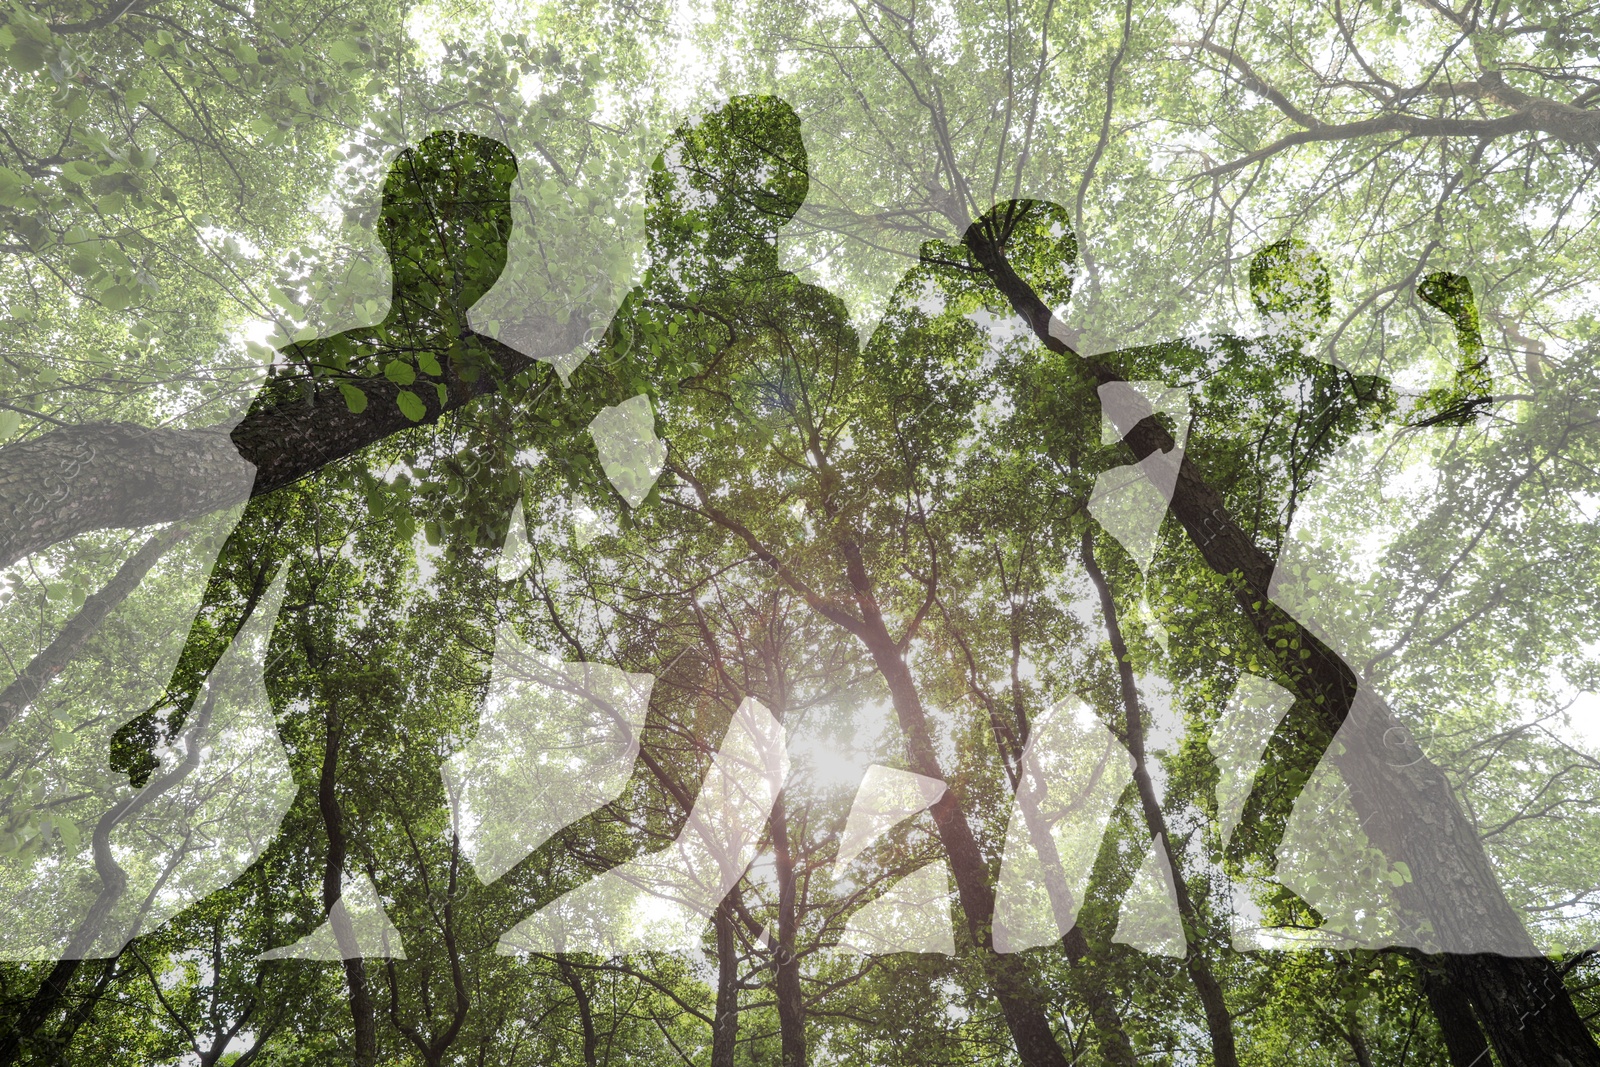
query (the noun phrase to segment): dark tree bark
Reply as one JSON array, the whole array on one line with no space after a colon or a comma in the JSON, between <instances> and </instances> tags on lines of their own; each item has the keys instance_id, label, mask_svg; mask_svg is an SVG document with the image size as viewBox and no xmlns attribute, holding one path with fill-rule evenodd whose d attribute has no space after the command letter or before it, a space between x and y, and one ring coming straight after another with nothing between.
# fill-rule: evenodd
<instances>
[{"instance_id":1,"label":"dark tree bark","mask_svg":"<svg viewBox=\"0 0 1600 1067\"><path fill-rule=\"evenodd\" d=\"M718 966L718 974L713 1025L713 1038L710 1067L734 1067L738 1032L738 951L736 937L736 919L731 894L719 904L712 917Z\"/></svg>"},{"instance_id":2,"label":"dark tree bark","mask_svg":"<svg viewBox=\"0 0 1600 1067\"><path fill-rule=\"evenodd\" d=\"M778 885L778 934L774 957L774 985L780 1033L780 1067L807 1067L806 1015L798 959L795 948L797 936L797 883L794 858L789 841L785 806L781 794L774 804L771 825Z\"/></svg>"},{"instance_id":3,"label":"dark tree bark","mask_svg":"<svg viewBox=\"0 0 1600 1067\"><path fill-rule=\"evenodd\" d=\"M992 928L994 893L989 870L962 808L959 793L953 786L929 809L952 869L969 939L976 949L1017 1048L1019 1058L1026 1067L1066 1067L1068 1062L1038 1001L1022 960L1011 954L1002 955L993 951ZM889 688L896 717L906 738L909 767L917 773L941 781L947 781L935 751L924 708L909 669L874 606L864 610L863 640ZM857 585L858 600L865 606L873 602L863 579Z\"/></svg>"},{"instance_id":4,"label":"dark tree bark","mask_svg":"<svg viewBox=\"0 0 1600 1067\"><path fill-rule=\"evenodd\" d=\"M1473 1008L1503 1067L1542 1064L1562 1067L1600 1062L1594 1050L1594 1039L1574 1005L1562 979L1561 971L1544 956L1512 957L1481 954L1447 954L1444 959L1446 972ZM1489 1061L1479 1053L1481 1065Z\"/></svg>"},{"instance_id":5,"label":"dark tree bark","mask_svg":"<svg viewBox=\"0 0 1600 1067\"><path fill-rule=\"evenodd\" d=\"M1489 1046L1474 1015L1470 1000L1450 979L1441 961L1418 961L1423 971L1421 981L1431 1009L1438 1023L1452 1067L1490 1067Z\"/></svg>"},{"instance_id":6,"label":"dark tree bark","mask_svg":"<svg viewBox=\"0 0 1600 1067\"><path fill-rule=\"evenodd\" d=\"M25 1048L38 1042L38 1035L66 995L74 977L85 962L82 958L57 960L29 1001L27 1005L4 1033L0 1033L0 1067L9 1067L16 1063Z\"/></svg>"},{"instance_id":7,"label":"dark tree bark","mask_svg":"<svg viewBox=\"0 0 1600 1067\"><path fill-rule=\"evenodd\" d=\"M1279 679L1298 699L1269 747L1269 755L1309 771L1322 759L1348 720L1354 727L1337 762L1369 840L1393 862L1405 861L1414 878L1395 892L1402 922L1431 927L1446 945L1476 943L1488 932L1504 942L1503 954L1451 955L1445 966L1470 1000L1504 1067L1600 1067L1600 1049L1582 1022L1554 964L1540 954L1504 893L1478 837L1438 767L1430 762L1384 701L1368 687L1360 687L1352 670L1327 646L1276 605L1268 597L1274 563L1230 516L1224 500L1185 452L1170 507L1208 567L1232 584L1238 604L1278 669ZM1073 359L1092 382L1103 384L1126 380L1103 357L1083 358L1051 332L1052 312L1011 266L1001 245L977 223L966 233L966 245L1005 298L1050 351ZM1123 436L1138 460L1176 447L1171 435L1152 414ZM1290 639L1307 657L1278 654L1274 645L1279 638ZM1245 816L1260 815L1260 796L1254 795ZM1268 836L1282 837L1281 823Z\"/></svg>"},{"instance_id":8,"label":"dark tree bark","mask_svg":"<svg viewBox=\"0 0 1600 1067\"><path fill-rule=\"evenodd\" d=\"M1357 1067L1374 1067L1371 1053L1360 1026L1359 1020L1352 1014L1345 1022L1341 1029L1342 1034L1350 1046Z\"/></svg>"},{"instance_id":9,"label":"dark tree bark","mask_svg":"<svg viewBox=\"0 0 1600 1067\"><path fill-rule=\"evenodd\" d=\"M343 815L336 793L338 767L343 736L343 722L335 702L329 701L325 715L325 747L319 776L317 800L327 835L328 851L324 868L322 895L324 913L330 912L342 895L342 882L347 856L347 846L343 826ZM353 1026L354 1061L357 1067L372 1067L377 1061L376 1016L363 960L348 923L333 922L333 931L342 956Z\"/></svg>"},{"instance_id":10,"label":"dark tree bark","mask_svg":"<svg viewBox=\"0 0 1600 1067\"><path fill-rule=\"evenodd\" d=\"M103 960L65 959L56 961L25 1009L9 1029L0 1034L0 1064L15 1064L24 1050L65 1062L65 1052L75 1035L100 1002L111 980L116 976L122 955ZM86 966L97 964L99 969L85 991L69 996L68 992L74 978ZM40 1032L64 1001L73 1002L61 1025L46 1037L40 1037Z\"/></svg>"},{"instance_id":11,"label":"dark tree bark","mask_svg":"<svg viewBox=\"0 0 1600 1067\"><path fill-rule=\"evenodd\" d=\"M573 992L578 1012L582 1038L583 1056L585 1067L597 1067L598 1036L594 1022L592 1001L587 989L579 975L564 955L557 955L556 961L561 978Z\"/></svg>"},{"instance_id":12,"label":"dark tree bark","mask_svg":"<svg viewBox=\"0 0 1600 1067\"><path fill-rule=\"evenodd\" d=\"M1015 728L1001 727L1002 718L991 705L990 726L998 745L1014 753L1007 765L1017 769L1010 775L1016 808L1022 815L1032 843L1041 860L1045 888L1059 924L1075 913L1076 920L1061 938L1060 943L1074 969L1074 986L1089 1012L1093 1036L1103 1061L1116 1067L1137 1067L1138 1057L1125 1027L1117 1000L1094 969L1094 960L1108 957L1115 920L1108 926L1096 901L1121 901L1133 881L1110 873L1116 870L1116 835L1108 832L1102 839L1100 853L1080 908L1066 879L1049 820L1033 790L1037 784L1024 779L1022 765L1023 742L1030 730L1025 709L1019 702L1014 708ZM1137 798L1137 788L1130 785L1119 799L1116 811L1120 812ZM1013 630L1013 665L1020 656L1020 632Z\"/></svg>"}]
</instances>

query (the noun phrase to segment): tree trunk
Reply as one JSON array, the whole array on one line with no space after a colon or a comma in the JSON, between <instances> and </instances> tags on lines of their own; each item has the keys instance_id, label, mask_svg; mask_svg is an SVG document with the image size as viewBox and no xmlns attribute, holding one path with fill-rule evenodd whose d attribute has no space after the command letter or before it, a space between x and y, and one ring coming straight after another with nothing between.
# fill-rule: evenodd
<instances>
[{"instance_id":1,"label":"tree trunk","mask_svg":"<svg viewBox=\"0 0 1600 1067\"><path fill-rule=\"evenodd\" d=\"M336 795L337 772L343 731L342 719L335 704L330 701L325 715L326 738L318 791L318 804L328 837L328 851L324 872L322 892L324 912L328 914L342 895L342 879L347 853L341 810ZM372 1067L377 1061L376 1016L363 962L353 934L347 923L333 922L333 931L342 955L353 1025L354 1063L359 1067Z\"/></svg>"},{"instance_id":2,"label":"tree trunk","mask_svg":"<svg viewBox=\"0 0 1600 1067\"><path fill-rule=\"evenodd\" d=\"M586 1067L597 1067L598 1038L594 1022L591 998L579 975L564 955L556 955L556 962L563 980L574 993L579 1016L583 1045L583 1060Z\"/></svg>"},{"instance_id":3,"label":"tree trunk","mask_svg":"<svg viewBox=\"0 0 1600 1067\"><path fill-rule=\"evenodd\" d=\"M230 439L227 425L188 430L117 423L90 423L62 428L0 449L0 567L83 532L111 528L135 528L185 520L240 503L249 497L253 472Z\"/></svg>"},{"instance_id":4,"label":"tree trunk","mask_svg":"<svg viewBox=\"0 0 1600 1067\"><path fill-rule=\"evenodd\" d=\"M1484 954L1472 955L1446 955L1445 968L1453 983L1463 991L1487 1033L1502 1067L1541 1065L1563 1067L1600 1062L1594 1050L1594 1039L1578 1014L1563 983L1561 972L1544 956L1515 958ZM1480 1055L1484 1066L1489 1061Z\"/></svg>"},{"instance_id":5,"label":"tree trunk","mask_svg":"<svg viewBox=\"0 0 1600 1067\"><path fill-rule=\"evenodd\" d=\"M995 953L992 941L994 893L988 868L968 823L955 787L948 787L940 800L929 809L950 862L969 938L976 949L1025 1067L1067 1067L1068 1063L1034 994L1033 983L1019 957ZM925 712L909 670L875 610L865 611L865 642L889 688L899 724L906 738L909 765L916 773L946 782L929 732Z\"/></svg>"},{"instance_id":6,"label":"tree trunk","mask_svg":"<svg viewBox=\"0 0 1600 1067\"><path fill-rule=\"evenodd\" d=\"M966 931L1001 1010L1024 1067L1068 1067L1068 1062L1035 995L1036 986L1023 961L1014 955L994 952L992 933L994 891L988 867L965 816L957 790L947 784L946 792L929 809L956 882L958 900L966 921ZM672 472L694 488L706 516L737 535L814 609L861 641L887 684L900 728L906 739L908 762L913 772L945 782L915 682L899 648L889 634L877 604L859 546L846 539L841 544L847 578L863 618L857 619L847 610L806 588L745 526L717 509L704 487L691 472L675 466ZM842 521L831 499L840 478L814 444L811 453L818 464L826 511L832 521Z\"/></svg>"},{"instance_id":7,"label":"tree trunk","mask_svg":"<svg viewBox=\"0 0 1600 1067\"><path fill-rule=\"evenodd\" d=\"M1216 1067L1238 1067L1239 1063L1232 1022L1222 990L1196 940L1200 918L1188 890L1147 765L1143 716L1131 660L1109 585L1094 556L1092 537L1086 528L1081 545L1082 560L1099 597L1112 652L1118 668L1121 698L1125 709L1128 748L1134 760L1134 777L1149 833L1164 853L1172 876L1185 936L1185 967L1204 1007Z\"/></svg>"},{"instance_id":8,"label":"tree trunk","mask_svg":"<svg viewBox=\"0 0 1600 1067\"><path fill-rule=\"evenodd\" d=\"M94 1013L111 981L119 976L120 964L127 946L116 956L100 961L101 967L93 985L87 993L74 998L75 1002L52 1036L52 1041L59 1055L70 1046L77 1032Z\"/></svg>"},{"instance_id":9,"label":"tree trunk","mask_svg":"<svg viewBox=\"0 0 1600 1067\"><path fill-rule=\"evenodd\" d=\"M1357 1067L1374 1067L1370 1051L1360 1026L1359 1020L1352 1015L1346 1021L1342 1029L1347 1042L1350 1046Z\"/></svg>"},{"instance_id":10,"label":"tree trunk","mask_svg":"<svg viewBox=\"0 0 1600 1067\"><path fill-rule=\"evenodd\" d=\"M799 964L795 949L797 930L796 900L797 892L795 866L788 836L784 802L781 794L774 805L771 822L778 890L778 934L774 957L775 966L773 983L780 1029L780 1067L807 1067L806 1019Z\"/></svg>"},{"instance_id":11,"label":"tree trunk","mask_svg":"<svg viewBox=\"0 0 1600 1067\"><path fill-rule=\"evenodd\" d=\"M1138 1058L1128 1036L1117 1004L1089 966L1096 953L1104 958L1110 947L1109 930L1096 928L1096 939L1092 946L1086 929L1093 906L1090 898L1122 899L1131 884L1130 878L1115 886L1098 885L1092 878L1081 907L1076 912L1076 920L1062 936L1061 944L1074 968L1075 986L1089 1010L1097 1046L1104 1061L1117 1067L1136 1067ZM1032 844L1040 856L1046 891L1059 924L1074 912L1074 896L1066 881L1050 823L1034 790L1040 784L1019 773L1013 783L1015 807L1021 812ZM1103 868L1108 849L1114 855L1113 833L1105 834L1096 868ZM1138 790L1130 786L1118 801L1119 811ZM1019 710L1018 721L1022 734L1027 734L1026 724Z\"/></svg>"},{"instance_id":12,"label":"tree trunk","mask_svg":"<svg viewBox=\"0 0 1600 1067\"><path fill-rule=\"evenodd\" d=\"M1238 603L1278 668L1280 680L1299 698L1268 750L1290 750L1290 764L1310 772L1340 737L1343 751L1336 759L1365 832L1391 862L1405 861L1415 879L1395 892L1401 922L1439 937L1444 945L1494 942L1499 956L1478 953L1450 957L1447 969L1473 1005L1504 1067L1600 1067L1600 1051L1577 1012L1554 965L1538 951L1506 898L1477 836L1441 772L1426 757L1383 700L1332 651L1268 598L1274 564L1230 516L1224 501L1185 452L1170 508L1209 567L1232 583ZM1052 312L1006 260L1004 250L976 223L966 233L966 245L1010 303L1050 351L1076 359L1091 380L1104 384L1125 380L1102 357L1082 358L1051 332ZM1123 439L1139 460L1176 447L1170 433L1151 415L1128 430ZM1277 652L1281 638L1295 654Z\"/></svg>"},{"instance_id":13,"label":"tree trunk","mask_svg":"<svg viewBox=\"0 0 1600 1067\"><path fill-rule=\"evenodd\" d=\"M81 958L57 960L28 1002L27 1006L5 1032L0 1035L0 1067L10 1067L17 1062L25 1046L32 1045L36 1036L53 1014L77 972L84 962Z\"/></svg>"},{"instance_id":14,"label":"tree trunk","mask_svg":"<svg viewBox=\"0 0 1600 1067\"><path fill-rule=\"evenodd\" d=\"M713 1025L713 1039L710 1067L734 1067L738 1030L738 958L734 909L731 904L731 895L718 905L713 917L714 933L718 965L718 976Z\"/></svg>"},{"instance_id":15,"label":"tree trunk","mask_svg":"<svg viewBox=\"0 0 1600 1067\"><path fill-rule=\"evenodd\" d=\"M1422 972L1421 983L1439 1027L1452 1067L1490 1067L1489 1048L1466 995L1451 982L1442 961L1418 960Z\"/></svg>"}]
</instances>

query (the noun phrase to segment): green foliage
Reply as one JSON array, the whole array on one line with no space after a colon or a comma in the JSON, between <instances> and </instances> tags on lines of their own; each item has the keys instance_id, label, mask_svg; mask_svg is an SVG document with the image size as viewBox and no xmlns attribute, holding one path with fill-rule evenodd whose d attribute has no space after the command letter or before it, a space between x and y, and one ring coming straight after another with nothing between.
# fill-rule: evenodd
<instances>
[{"instance_id":1,"label":"green foliage","mask_svg":"<svg viewBox=\"0 0 1600 1067\"><path fill-rule=\"evenodd\" d=\"M1245 1063L1444 1062L1419 960L1398 952L1242 952L1231 935L1248 899L1272 922L1364 935L1270 882L1281 828L1329 742L1302 704L1269 748L1230 849L1220 846L1211 737L1242 674L1282 677L1313 654L1297 632L1259 638L1238 593L1171 521L1146 574L1087 513L1097 476L1131 461L1125 444L1101 438L1102 404L1082 358L1042 346L959 238L979 226L1084 353L1190 398L1186 457L1256 546L1276 560L1311 521L1327 604L1394 606L1411 628L1363 644L1402 709L1465 792L1516 904L1553 913L1593 863L1594 766L1546 728L1571 693L1600 685L1586 642L1600 620L1582 587L1596 557L1593 315L1562 302L1592 280L1591 225L1526 221L1589 212L1586 163L1540 139L1372 138L1263 158L1241 185L1215 169L1273 144L1284 115L1214 49L1171 62L1195 24L1231 25L1256 74L1339 122L1450 96L1377 92L1378 75L1321 76L1306 58L1345 53L1337 8L1219 4L1191 14L1078 5L954 5L939 16L759 4L686 32L744 93L690 121L658 63L655 8L557 2L524 17L463 7L115 5L61 1L4 12L0 442L37 439L58 421L217 422L258 394L258 404L302 404L331 381L330 426L382 399L395 434L247 507L213 568L201 548L178 549L0 745L0 859L81 854L99 811L151 780L214 664L282 561L290 586L268 657L271 705L300 790L277 838L240 881L70 977L70 995L27 1046L38 1061L166 1064L228 1045L219 1062L349 1063L370 1033L375 1063L704 1064L720 992L682 959L499 956L498 936L565 890L678 834L733 708L754 697L813 742L807 773L859 758L904 767L908 681L990 882L999 876L1019 754L1038 715L1071 695L1128 744L1121 666L1134 668L1162 794L1159 810L1180 850L1190 951L1218 976ZM930 815L906 822L848 869L833 862L854 785L800 772L784 794L792 893L779 886L776 826L738 892L732 949L739 1063L776 1063L784 1041L772 930L792 939L812 1063L1013 1063L994 967L957 908L957 955L853 956L832 952L855 909L946 850ZM494 885L478 884L454 835L439 765L474 737L501 626L564 661L601 661L657 676L642 762L620 799L558 835ZM1076 1061L1108 1059L1119 1035L1150 1062L1207 1062L1206 1015L1187 966L1113 942L1120 907L1152 840L1133 790L1114 811L1079 914L1087 956L1051 944L1024 952L1015 972ZM4 576L4 648L35 650L108 580L129 547L120 532L91 532ZM258 959L323 921L329 872L371 877L408 957L353 966ZM1471 36L1458 81L1495 63L1518 93L1559 82L1590 37L1565 6L1539 3ZM585 431L598 409L647 394L669 465L641 508L623 511ZM456 415L430 418L459 388L499 369L463 330L505 335L527 309L567 384L538 368ZM1410 83L1398 45L1444 54L1434 13L1362 8L1351 38L1395 84ZM1417 872L1354 834L1329 841L1321 888L1411 884ZM45 966L0 965L0 1038L44 986ZM1107 576L1128 648L1120 663L1081 560L1086 534ZM519 501L531 534L531 566L504 582L495 566ZM1384 463L1438 485L1421 497L1370 483ZM1522 328L1552 341L1544 357L1501 358ZM67 715L96 681L124 703ZM277 326L269 346L240 336L250 317ZM147 646L186 633L175 668ZM318 211L326 199L348 208L342 231ZM1354 558L1380 532L1381 566ZM115 782L70 792L109 764ZM839 618L888 634L870 644ZM388 263L360 253L370 230Z\"/></svg>"}]
</instances>

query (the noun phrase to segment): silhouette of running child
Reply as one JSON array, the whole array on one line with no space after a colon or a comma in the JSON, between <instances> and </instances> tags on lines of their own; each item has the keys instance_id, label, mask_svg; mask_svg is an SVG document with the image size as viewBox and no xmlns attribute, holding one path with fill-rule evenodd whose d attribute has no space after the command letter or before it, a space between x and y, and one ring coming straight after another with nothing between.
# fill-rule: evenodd
<instances>
[{"instance_id":1,"label":"silhouette of running child","mask_svg":"<svg viewBox=\"0 0 1600 1067\"><path fill-rule=\"evenodd\" d=\"M649 265L594 352L571 375L571 392L613 400L635 394L603 410L590 426L606 476L629 506L640 506L665 468L689 486L728 472L698 464L704 432L746 423L761 401L750 394L763 388L748 371L797 335L813 345L856 346L841 302L779 267L775 237L805 199L808 181L798 116L775 97L741 96L677 130L653 166L646 185ZM693 952L703 928L751 861L783 777L783 730L763 704L743 699L723 735L701 739L716 755L679 839L574 887L503 934L502 951L599 951L605 953L674 948ZM655 415L647 389L667 408L675 457L669 464L664 443L654 436ZM640 896L657 899L657 907L637 911ZM728 404L712 414L701 405L711 397L714 405Z\"/></svg>"},{"instance_id":2,"label":"silhouette of running child","mask_svg":"<svg viewBox=\"0 0 1600 1067\"><path fill-rule=\"evenodd\" d=\"M399 154L390 166L384 186L378 234L390 261L393 285L390 310L379 324L287 346L253 406L269 408L329 402L325 381L339 385L348 413L361 416L371 404L385 404L389 420L401 427L437 412L451 387L488 371L482 350L463 342L468 310L491 288L504 267L511 228L510 190L517 173L515 158L503 143L473 134L441 131ZM240 551L249 533L279 506L268 495L251 502L220 559L207 599L208 607L240 567L259 578L239 584L239 589L264 588L272 576L264 565L282 560L286 546L251 545L248 553ZM176 733L179 722L162 720L153 711L130 724L117 737L112 762L140 786L154 765L151 750ZM192 689L221 650L212 640L194 644L204 631L195 630L172 688ZM322 464L360 448L363 439L321 433L308 447L318 447ZM333 410L328 421L337 426L346 412Z\"/></svg>"},{"instance_id":3,"label":"silhouette of running child","mask_svg":"<svg viewBox=\"0 0 1600 1067\"><path fill-rule=\"evenodd\" d=\"M428 588L428 572L500 538L515 481L484 470L462 472L459 456L475 445L470 425L449 448L401 433L370 447L370 463L348 469L333 465L312 482L256 497L249 503L220 556L170 688L171 700L128 723L112 740L111 762L140 789L161 765L161 752L184 728L190 700L247 618L268 600L279 614L253 623L271 635L266 679L299 792L275 842L258 842L275 880L276 903L317 928L298 942L262 945L268 957L345 960L359 1047L370 1035L373 1010L361 957L404 957L406 950L380 899L381 887L401 884L407 875L384 876L397 854L414 879L452 868L447 845L421 827L444 820L438 773L444 732L468 712L482 665L457 632L437 633L426 611L442 612L445 627L494 602L492 583L452 582L417 615L410 608ZM467 311L492 287L506 264L516 160L505 144L472 134L444 130L401 152L386 173L378 231L393 270L392 306L379 324L289 346L255 404L266 408L333 403L314 442L322 466L362 448L376 420L389 435L458 405L482 375L505 372L467 328ZM444 541L438 552L416 551L419 495L428 510L472 513L454 527L436 520L430 538ZM418 467L465 482L453 504L411 488ZM412 905L408 932L427 928L426 910ZM394 839L403 830L421 841L408 855ZM267 597L279 574L286 576L287 590ZM315 906L301 890L320 883ZM389 478L367 472L390 461Z\"/></svg>"}]
</instances>

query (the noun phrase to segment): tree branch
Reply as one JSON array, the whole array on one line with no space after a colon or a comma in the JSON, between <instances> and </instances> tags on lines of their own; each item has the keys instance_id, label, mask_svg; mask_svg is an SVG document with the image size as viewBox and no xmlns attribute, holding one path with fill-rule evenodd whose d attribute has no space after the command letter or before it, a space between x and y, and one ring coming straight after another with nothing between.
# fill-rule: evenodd
<instances>
[{"instance_id":1,"label":"tree branch","mask_svg":"<svg viewBox=\"0 0 1600 1067\"><path fill-rule=\"evenodd\" d=\"M489 357L487 366L471 382L462 377L454 361L441 360L448 392L442 403L426 377L414 394L424 403L425 415L414 423L398 407L399 386L385 377L348 377L267 385L243 420L189 430L97 421L63 428L0 449L0 568L81 533L107 528L136 528L191 519L280 489L380 440L416 426L429 425L487 395L498 392L507 380L538 365L538 360L492 338L468 331L463 340ZM550 352L582 343L576 317L568 327L552 330ZM351 412L340 386L360 390L367 402L361 412Z\"/></svg>"}]
</instances>

